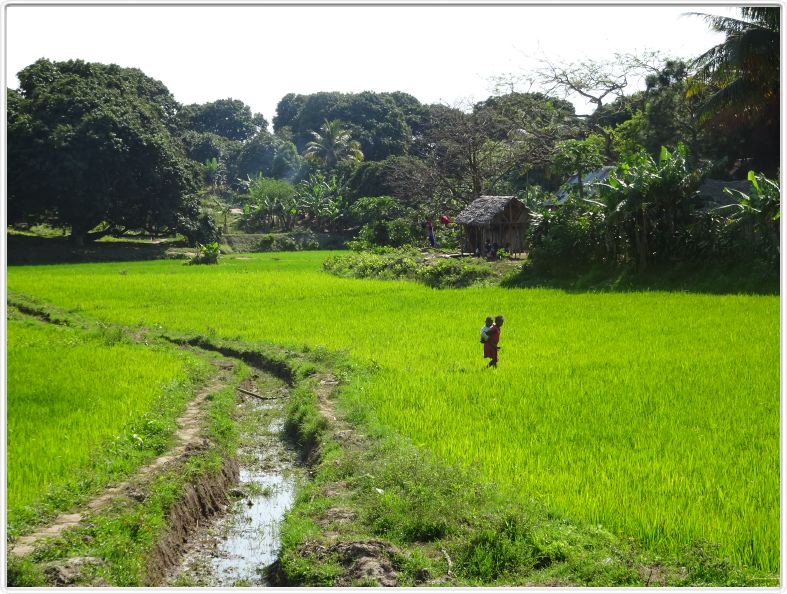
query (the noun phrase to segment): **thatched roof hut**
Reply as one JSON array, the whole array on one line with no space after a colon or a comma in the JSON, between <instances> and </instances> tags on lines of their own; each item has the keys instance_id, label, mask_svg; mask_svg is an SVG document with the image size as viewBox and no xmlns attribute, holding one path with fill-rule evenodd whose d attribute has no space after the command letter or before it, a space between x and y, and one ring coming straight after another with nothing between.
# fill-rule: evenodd
<instances>
[{"instance_id":1,"label":"thatched roof hut","mask_svg":"<svg viewBox=\"0 0 787 594\"><path fill-rule=\"evenodd\" d=\"M482 196L474 201L463 210L455 219L456 223L463 225L465 233L464 250L473 253L478 249L481 253L485 252L485 245L487 241L502 248L507 246L508 251L512 253L522 252L524 248L524 234L533 214L526 206L513 196Z\"/></svg>"}]
</instances>

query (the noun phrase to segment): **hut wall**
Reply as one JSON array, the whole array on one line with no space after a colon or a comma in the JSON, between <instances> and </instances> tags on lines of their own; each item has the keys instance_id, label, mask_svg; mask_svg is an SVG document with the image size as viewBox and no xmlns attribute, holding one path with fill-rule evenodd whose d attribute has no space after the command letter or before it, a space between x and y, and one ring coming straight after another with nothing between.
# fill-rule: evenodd
<instances>
[{"instance_id":1,"label":"hut wall","mask_svg":"<svg viewBox=\"0 0 787 594\"><path fill-rule=\"evenodd\" d=\"M526 207L512 197L481 197L470 205L460 216L466 218L467 222L463 224L465 238L464 247L465 251L473 253L477 250L483 253L485 244L488 240L492 244L496 243L500 247L507 247L511 253L521 253L524 249L524 236L530 221L530 212ZM484 208L497 208L501 207L500 200L507 201L504 207L489 221L489 217L478 211Z\"/></svg>"},{"instance_id":2,"label":"hut wall","mask_svg":"<svg viewBox=\"0 0 787 594\"><path fill-rule=\"evenodd\" d=\"M524 236L526 225L522 224L500 223L496 224L495 223L485 226L475 226L465 225L465 250L470 253L474 253L476 249L483 253L486 241L489 240L491 244L497 243L499 247L509 246L512 253L521 253L524 249Z\"/></svg>"}]
</instances>

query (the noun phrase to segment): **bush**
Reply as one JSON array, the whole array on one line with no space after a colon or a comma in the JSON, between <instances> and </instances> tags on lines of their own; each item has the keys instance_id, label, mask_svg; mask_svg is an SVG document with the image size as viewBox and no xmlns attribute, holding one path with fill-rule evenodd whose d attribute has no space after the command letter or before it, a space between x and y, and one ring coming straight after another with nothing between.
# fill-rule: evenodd
<instances>
[{"instance_id":1,"label":"bush","mask_svg":"<svg viewBox=\"0 0 787 594\"><path fill-rule=\"evenodd\" d=\"M190 246L204 245L209 243L216 242L221 238L221 230L210 213L206 212L196 219L181 218L179 225L179 231L186 237L187 241Z\"/></svg>"},{"instance_id":2,"label":"bush","mask_svg":"<svg viewBox=\"0 0 787 594\"><path fill-rule=\"evenodd\" d=\"M218 242L213 242L205 245L197 244L199 251L187 264L217 264L219 258L220 250Z\"/></svg>"},{"instance_id":3,"label":"bush","mask_svg":"<svg viewBox=\"0 0 787 594\"><path fill-rule=\"evenodd\" d=\"M443 259L430 266L422 266L418 272L418 280L429 286L434 288L467 287L475 282L491 276L491 270L487 267L480 265L457 260Z\"/></svg>"},{"instance_id":4,"label":"bush","mask_svg":"<svg viewBox=\"0 0 787 594\"><path fill-rule=\"evenodd\" d=\"M779 236L780 202L780 191L778 180L773 180L764 175L749 171L748 178L752 185L751 190L747 193L725 188L726 193L737 200L737 204L722 207L717 211L726 211L727 217L725 231L732 249L732 254L747 259L759 259L775 266L778 266L780 241Z\"/></svg>"},{"instance_id":5,"label":"bush","mask_svg":"<svg viewBox=\"0 0 787 594\"><path fill-rule=\"evenodd\" d=\"M522 567L533 566L535 561L534 539L530 528L524 519L513 517L504 518L500 525L481 531L463 548L457 561L460 574L469 578L478 580L483 583L493 582Z\"/></svg>"},{"instance_id":6,"label":"bush","mask_svg":"<svg viewBox=\"0 0 787 594\"><path fill-rule=\"evenodd\" d=\"M321 245L317 235L309 230L297 229L288 233L226 235L227 244L236 252L259 252L282 251L295 251L320 249Z\"/></svg>"},{"instance_id":7,"label":"bush","mask_svg":"<svg viewBox=\"0 0 787 594\"><path fill-rule=\"evenodd\" d=\"M299 251L304 250L319 249L320 244L314 233L308 230L298 230L287 234L277 235L273 237L269 247L269 251Z\"/></svg>"},{"instance_id":8,"label":"bush","mask_svg":"<svg viewBox=\"0 0 787 594\"><path fill-rule=\"evenodd\" d=\"M403 213L403 208L395 198L388 196L380 196L378 197L361 197L350 207L350 214L354 222L361 225L365 225L379 221L400 217Z\"/></svg>"},{"instance_id":9,"label":"bush","mask_svg":"<svg viewBox=\"0 0 787 594\"><path fill-rule=\"evenodd\" d=\"M530 247L529 258L536 267L543 267L567 269L585 266L592 261L603 258L603 219L591 210L589 205L572 196L565 203L547 211L530 226L528 233L528 243Z\"/></svg>"},{"instance_id":10,"label":"bush","mask_svg":"<svg viewBox=\"0 0 787 594\"><path fill-rule=\"evenodd\" d=\"M364 224L358 234L356 241L360 244L366 246L383 246L400 247L417 244L421 238L421 234L417 226L408 220L401 218L386 221L380 220Z\"/></svg>"},{"instance_id":11,"label":"bush","mask_svg":"<svg viewBox=\"0 0 787 594\"><path fill-rule=\"evenodd\" d=\"M390 248L378 248L373 251L362 251L331 257L323 262L323 269L338 276L350 278L374 278L386 280L403 279L418 281L435 288L466 287L478 281L491 277L492 271L488 265L449 259L439 259L431 261L421 257L420 253L414 249L395 250Z\"/></svg>"}]
</instances>

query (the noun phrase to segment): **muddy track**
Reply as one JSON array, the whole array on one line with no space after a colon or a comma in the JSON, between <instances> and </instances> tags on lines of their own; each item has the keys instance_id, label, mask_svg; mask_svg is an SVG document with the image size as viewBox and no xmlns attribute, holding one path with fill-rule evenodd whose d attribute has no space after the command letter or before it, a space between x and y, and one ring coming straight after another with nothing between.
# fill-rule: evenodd
<instances>
[{"instance_id":1,"label":"muddy track","mask_svg":"<svg viewBox=\"0 0 787 594\"><path fill-rule=\"evenodd\" d=\"M176 420L177 428L173 438L174 445L169 451L154 459L126 480L108 488L84 505L82 511L60 514L48 525L30 534L21 537L8 549L11 555L22 556L30 554L38 543L44 539L57 537L66 530L77 526L85 521L88 516L106 508L115 498L123 496L138 500L140 492L151 479L170 465L193 452L204 448L201 432L203 415L202 406L209 396L223 388L229 381L234 365L231 361L220 361L213 363L219 368L219 372L207 385L203 387L189 403L181 416Z\"/></svg>"}]
</instances>

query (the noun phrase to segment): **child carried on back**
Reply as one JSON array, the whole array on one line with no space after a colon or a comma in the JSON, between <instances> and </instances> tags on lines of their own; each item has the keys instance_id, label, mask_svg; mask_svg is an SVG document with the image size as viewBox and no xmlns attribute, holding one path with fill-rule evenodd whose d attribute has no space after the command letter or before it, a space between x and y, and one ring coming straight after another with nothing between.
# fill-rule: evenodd
<instances>
[{"instance_id":1,"label":"child carried on back","mask_svg":"<svg viewBox=\"0 0 787 594\"><path fill-rule=\"evenodd\" d=\"M488 333L491 329L494 321L492 317L486 317L485 324L482 328L480 332L480 343L486 343L489 338Z\"/></svg>"}]
</instances>

